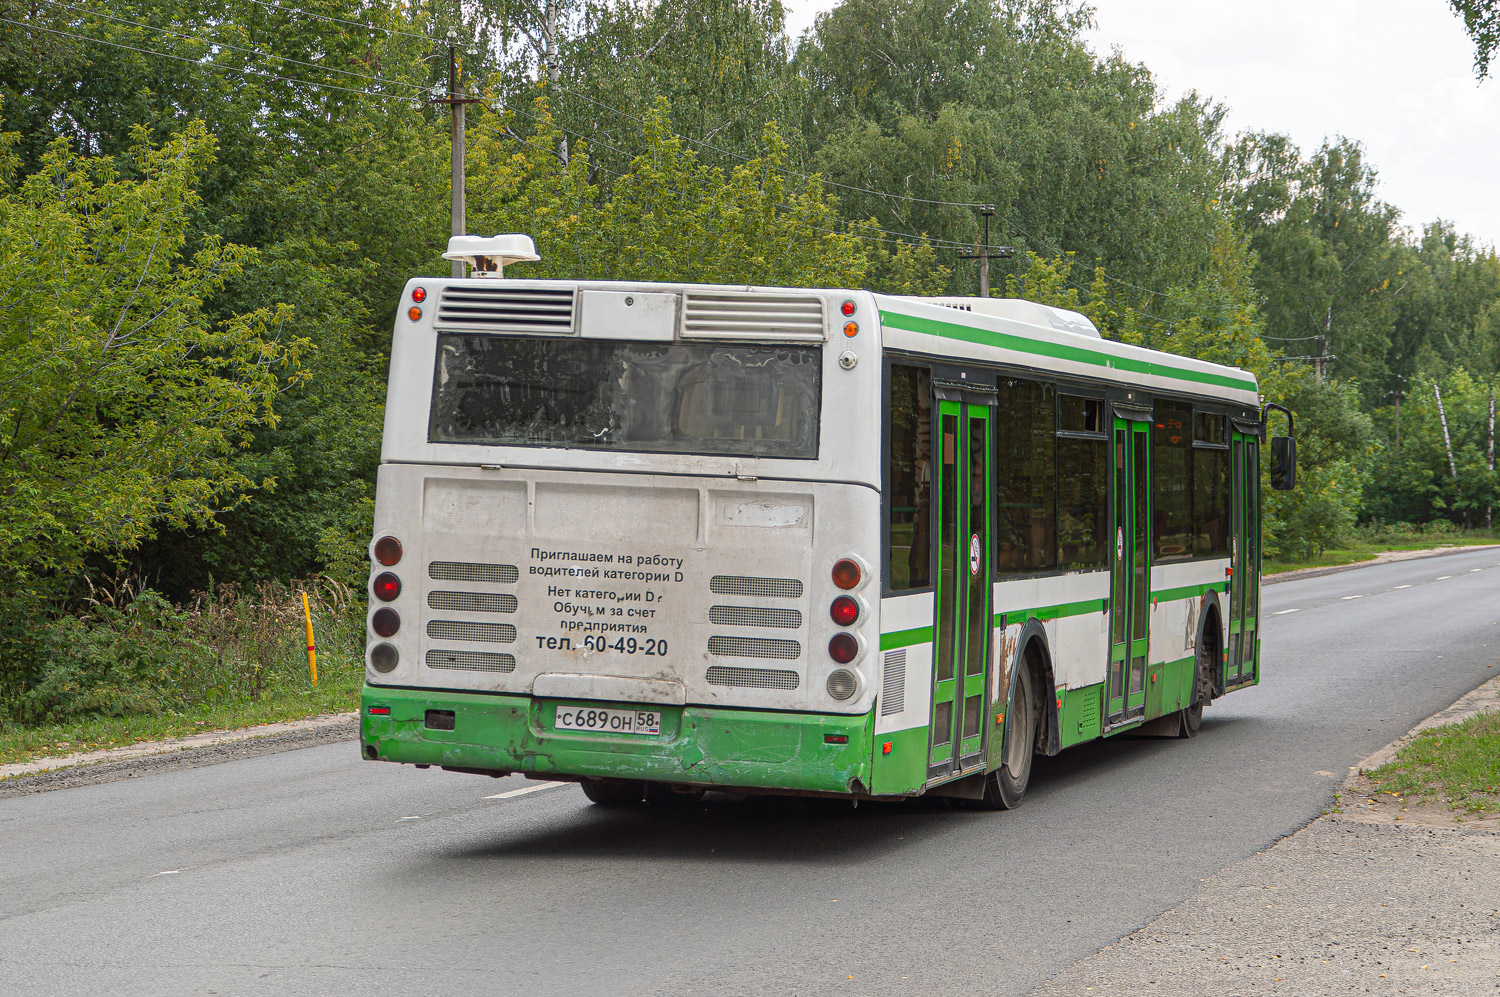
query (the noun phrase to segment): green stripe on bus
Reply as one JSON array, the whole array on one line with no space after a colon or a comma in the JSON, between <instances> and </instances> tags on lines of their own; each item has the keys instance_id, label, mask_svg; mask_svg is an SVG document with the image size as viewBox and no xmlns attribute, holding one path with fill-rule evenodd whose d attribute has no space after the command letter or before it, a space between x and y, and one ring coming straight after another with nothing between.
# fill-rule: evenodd
<instances>
[{"instance_id":1,"label":"green stripe on bus","mask_svg":"<svg viewBox=\"0 0 1500 997\"><path fill-rule=\"evenodd\" d=\"M1152 592L1152 599L1158 601L1171 601L1188 598L1196 598L1208 591L1222 592L1226 587L1226 582L1217 582L1213 583L1194 585Z\"/></svg>"},{"instance_id":2,"label":"green stripe on bus","mask_svg":"<svg viewBox=\"0 0 1500 997\"><path fill-rule=\"evenodd\" d=\"M1108 603L1103 598L1078 602L1025 610L1009 610L1001 614L995 614L992 621L995 627L1003 627L1007 620L1011 623L1023 622L1027 619L1034 618L1045 621L1060 618L1084 615L1103 611Z\"/></svg>"},{"instance_id":3,"label":"green stripe on bus","mask_svg":"<svg viewBox=\"0 0 1500 997\"><path fill-rule=\"evenodd\" d=\"M915 317L895 312L881 311L882 323L898 329L990 346L1051 358L1085 363L1132 373L1162 376L1222 387L1253 391L1257 389L1255 380L1208 372L1179 368L1156 361L1116 356L1078 346L1048 342L939 320Z\"/></svg>"},{"instance_id":4,"label":"green stripe on bus","mask_svg":"<svg viewBox=\"0 0 1500 997\"><path fill-rule=\"evenodd\" d=\"M886 650L932 642L934 629L930 626L882 634L880 640L880 650Z\"/></svg>"}]
</instances>

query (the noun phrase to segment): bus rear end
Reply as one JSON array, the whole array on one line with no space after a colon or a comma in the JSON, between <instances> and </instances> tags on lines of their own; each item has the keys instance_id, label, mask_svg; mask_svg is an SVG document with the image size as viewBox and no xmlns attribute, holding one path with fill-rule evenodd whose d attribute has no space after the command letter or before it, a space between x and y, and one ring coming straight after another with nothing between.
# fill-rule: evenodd
<instances>
[{"instance_id":1,"label":"bus rear end","mask_svg":"<svg viewBox=\"0 0 1500 997\"><path fill-rule=\"evenodd\" d=\"M879 337L872 301L852 293L482 279L413 281L405 290L395 332L374 531L362 741L367 758L491 774L518 773L631 792L642 785L842 794L869 793L879 644Z\"/></svg>"}]
</instances>

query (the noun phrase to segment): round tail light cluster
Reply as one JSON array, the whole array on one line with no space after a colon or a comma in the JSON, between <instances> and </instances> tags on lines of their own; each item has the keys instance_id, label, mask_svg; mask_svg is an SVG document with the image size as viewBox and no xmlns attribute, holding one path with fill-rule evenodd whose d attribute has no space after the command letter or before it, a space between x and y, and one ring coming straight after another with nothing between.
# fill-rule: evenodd
<instances>
[{"instance_id":1,"label":"round tail light cluster","mask_svg":"<svg viewBox=\"0 0 1500 997\"><path fill-rule=\"evenodd\" d=\"M386 606L375 610L370 619L371 630L380 638L392 638L399 630L402 623L397 609ZM372 581L371 590L376 599L389 603L398 598L402 590L401 578L391 571L381 571ZM396 537L387 535L378 538L373 545L373 555L378 564L388 567L398 564L402 558L403 550L402 544ZM371 663L378 671L388 672L394 669L399 659L399 654L394 646L382 643L371 650Z\"/></svg>"},{"instance_id":2,"label":"round tail light cluster","mask_svg":"<svg viewBox=\"0 0 1500 997\"><path fill-rule=\"evenodd\" d=\"M837 701L844 701L852 697L858 689L858 676L848 669L840 668L829 674L826 686L828 694ZM859 639L852 633L841 631L831 637L828 647L829 656L840 665L852 662L859 654ZM834 599L830 606L830 618L839 627L851 627L860 619L860 603L852 595L842 594ZM857 587L862 579L862 571L857 561L846 557L835 563L832 570L832 580L838 588L847 592Z\"/></svg>"}]
</instances>

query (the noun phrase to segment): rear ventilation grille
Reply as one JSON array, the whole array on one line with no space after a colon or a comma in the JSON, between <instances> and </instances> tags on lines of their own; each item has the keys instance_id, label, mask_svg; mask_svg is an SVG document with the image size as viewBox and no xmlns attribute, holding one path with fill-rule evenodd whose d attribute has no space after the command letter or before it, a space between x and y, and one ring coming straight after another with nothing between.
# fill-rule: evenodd
<instances>
[{"instance_id":1,"label":"rear ventilation grille","mask_svg":"<svg viewBox=\"0 0 1500 997\"><path fill-rule=\"evenodd\" d=\"M710 589L714 594L779 598L801 598L804 590L803 582L797 579L762 578L756 577L715 575L710 579Z\"/></svg>"},{"instance_id":2,"label":"rear ventilation grille","mask_svg":"<svg viewBox=\"0 0 1500 997\"><path fill-rule=\"evenodd\" d=\"M768 659L795 660L801 656L802 647L798 641L763 638L733 637L715 635L708 640L708 651L711 655Z\"/></svg>"},{"instance_id":3,"label":"rear ventilation grille","mask_svg":"<svg viewBox=\"0 0 1500 997\"><path fill-rule=\"evenodd\" d=\"M784 670L718 666L712 666L707 671L707 681L710 685L746 688L753 688L783 690L793 690L798 687L800 678L797 672Z\"/></svg>"},{"instance_id":4,"label":"rear ventilation grille","mask_svg":"<svg viewBox=\"0 0 1500 997\"><path fill-rule=\"evenodd\" d=\"M709 611L709 620L716 625L796 629L802 626L803 619L801 611L793 609L729 606L712 606Z\"/></svg>"},{"instance_id":5,"label":"rear ventilation grille","mask_svg":"<svg viewBox=\"0 0 1500 997\"><path fill-rule=\"evenodd\" d=\"M515 583L518 579L518 568L514 565L436 561L429 564L429 577L435 580L496 583L500 584Z\"/></svg>"},{"instance_id":6,"label":"rear ventilation grille","mask_svg":"<svg viewBox=\"0 0 1500 997\"><path fill-rule=\"evenodd\" d=\"M817 296L688 292L685 296L683 335L694 338L775 339L821 342L824 338L825 319L822 299Z\"/></svg>"},{"instance_id":7,"label":"rear ventilation grille","mask_svg":"<svg viewBox=\"0 0 1500 997\"><path fill-rule=\"evenodd\" d=\"M426 664L428 668L465 671L479 671L509 673L516 669L516 660L513 655L506 653L497 653L447 650L429 650L426 654Z\"/></svg>"},{"instance_id":8,"label":"rear ventilation grille","mask_svg":"<svg viewBox=\"0 0 1500 997\"><path fill-rule=\"evenodd\" d=\"M902 713L904 709L905 675L906 671L906 648L886 652L883 659L884 671L880 712L883 717Z\"/></svg>"},{"instance_id":9,"label":"rear ventilation grille","mask_svg":"<svg viewBox=\"0 0 1500 997\"><path fill-rule=\"evenodd\" d=\"M516 627L507 623L500 624L459 621L434 620L427 623L427 636L436 639L509 643L515 642L517 635Z\"/></svg>"},{"instance_id":10,"label":"rear ventilation grille","mask_svg":"<svg viewBox=\"0 0 1500 997\"><path fill-rule=\"evenodd\" d=\"M481 593L442 591L433 591L428 594L427 603L430 608L437 610L468 612L514 613L518 610L518 601L516 596L506 593Z\"/></svg>"},{"instance_id":11,"label":"rear ventilation grille","mask_svg":"<svg viewBox=\"0 0 1500 997\"><path fill-rule=\"evenodd\" d=\"M435 324L440 328L473 331L563 335L572 334L574 327L574 293L573 289L531 288L508 286L449 286L442 291Z\"/></svg>"}]
</instances>

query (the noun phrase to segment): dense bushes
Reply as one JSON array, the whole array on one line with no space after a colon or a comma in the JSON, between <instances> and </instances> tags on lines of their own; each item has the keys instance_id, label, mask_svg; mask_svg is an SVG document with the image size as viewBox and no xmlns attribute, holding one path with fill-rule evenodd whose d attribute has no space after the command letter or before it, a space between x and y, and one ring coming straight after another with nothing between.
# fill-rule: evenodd
<instances>
[{"instance_id":1,"label":"dense bushes","mask_svg":"<svg viewBox=\"0 0 1500 997\"><path fill-rule=\"evenodd\" d=\"M263 583L250 589L224 584L180 607L130 578L106 591L95 591L79 612L49 614L0 635L7 671L0 686L0 724L58 724L86 718L144 714L160 716L197 708L258 701L308 686L301 593L308 593L320 662L320 681L358 685L362 673L364 630L362 606L352 601L350 591L339 583L320 578L293 584Z\"/></svg>"}]
</instances>

